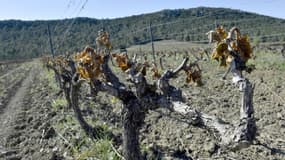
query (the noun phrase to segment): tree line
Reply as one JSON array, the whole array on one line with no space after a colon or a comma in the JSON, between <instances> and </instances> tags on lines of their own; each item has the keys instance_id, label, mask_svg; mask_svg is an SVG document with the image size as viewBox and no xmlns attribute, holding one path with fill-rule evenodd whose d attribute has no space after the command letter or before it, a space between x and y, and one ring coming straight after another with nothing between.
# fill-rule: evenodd
<instances>
[{"instance_id":1,"label":"tree line","mask_svg":"<svg viewBox=\"0 0 285 160\"><path fill-rule=\"evenodd\" d=\"M111 40L115 48L121 48L150 42L149 24L152 23L153 40L157 40L172 39L182 41L202 41L206 39L205 32L209 30L214 29L216 25L223 25L229 28L236 25L241 28L250 29L248 33L253 36L259 36L280 33L284 33L285 29L285 20L270 17L242 11L222 8L212 8L201 7L197 8L170 10L163 10L158 12L114 19L105 19L81 18L57 20L52 20L42 21L44 20L30 21L12 20L0 21L0 60L15 59L27 59L41 56L45 54L50 54L47 32L47 26L49 24L56 54L63 54L66 52L80 51L83 47L87 45L95 47L96 41L95 39L99 30L103 29L109 32ZM261 37L253 38L257 42L276 42L285 40L284 35L270 37Z\"/></svg>"}]
</instances>

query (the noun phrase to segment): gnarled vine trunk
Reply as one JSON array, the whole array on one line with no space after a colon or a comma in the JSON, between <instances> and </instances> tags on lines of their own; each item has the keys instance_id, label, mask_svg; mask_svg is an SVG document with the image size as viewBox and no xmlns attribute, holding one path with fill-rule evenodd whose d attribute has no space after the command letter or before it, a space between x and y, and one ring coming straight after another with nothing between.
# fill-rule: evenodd
<instances>
[{"instance_id":1,"label":"gnarled vine trunk","mask_svg":"<svg viewBox=\"0 0 285 160\"><path fill-rule=\"evenodd\" d=\"M192 119L194 124L198 124L202 125L208 129L216 131L220 134L221 142L222 145L234 149L244 148L248 146L254 140L256 132L256 126L254 117L253 98L253 92L254 88L248 80L241 82L244 86L241 97L240 117L239 121L234 123L235 124L228 123L217 117L206 114L198 111L190 106L180 102L172 102L172 107L175 111L185 115Z\"/></svg>"},{"instance_id":2,"label":"gnarled vine trunk","mask_svg":"<svg viewBox=\"0 0 285 160\"><path fill-rule=\"evenodd\" d=\"M73 84L72 83L70 92L71 98L71 106L74 112L76 118L80 125L87 135L88 135L92 138L99 138L100 136L100 130L103 130L100 128L94 128L87 123L84 118L79 107L79 103L78 102L79 98L79 94L80 84Z\"/></svg>"},{"instance_id":3,"label":"gnarled vine trunk","mask_svg":"<svg viewBox=\"0 0 285 160\"><path fill-rule=\"evenodd\" d=\"M123 115L123 153L126 160L141 160L142 158L140 150L139 135L139 129L140 129L144 119L144 114L141 110L140 104L136 104L136 101L132 100L127 104L124 104Z\"/></svg>"},{"instance_id":4,"label":"gnarled vine trunk","mask_svg":"<svg viewBox=\"0 0 285 160\"><path fill-rule=\"evenodd\" d=\"M90 134L90 133L92 130L90 126L88 124L83 117L81 113L81 111L79 107L78 99L79 95L79 91L80 85L78 84L76 85L71 85L71 104L72 108L74 111L75 116L79 123L86 133Z\"/></svg>"}]
</instances>

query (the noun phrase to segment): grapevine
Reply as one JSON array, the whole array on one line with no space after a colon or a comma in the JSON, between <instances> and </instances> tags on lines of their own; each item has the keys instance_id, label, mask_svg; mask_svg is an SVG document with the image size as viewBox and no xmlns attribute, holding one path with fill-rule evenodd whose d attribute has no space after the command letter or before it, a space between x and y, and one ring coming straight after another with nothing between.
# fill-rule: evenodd
<instances>
[{"instance_id":1,"label":"grapevine","mask_svg":"<svg viewBox=\"0 0 285 160\"><path fill-rule=\"evenodd\" d=\"M253 114L252 98L253 88L247 79L243 81L244 86L243 90L242 105L243 110L240 115L241 119L237 126L229 124L214 116L199 112L194 108L186 104L181 90L170 84L170 80L179 77L181 71L184 71L186 78L185 83L193 83L199 86L202 85L202 71L199 66L197 61L189 63L189 58L185 57L181 63L174 69L169 69L161 72L154 63L149 63L146 58L142 63L137 59L135 54L132 59L125 53L110 53L111 49L111 43L107 37L108 44L102 43L104 48L96 49L87 46L80 52L66 57L62 56L58 56L53 59L47 58L43 60L48 67L54 70L55 74L59 77L61 85L69 105L74 111L76 117L80 125L88 135L98 138L100 128L89 125L84 118L79 107L79 103L80 87L82 83L88 83L95 96L99 92L104 92L119 99L123 106L122 116L123 126L123 154L125 159L140 160L142 156L139 143L139 131L143 124L145 116L149 110L153 110L159 108L167 108L171 111L177 112L188 117L192 124L203 126L207 129L219 133L221 140L220 144L225 146L244 147L244 142L251 142L255 134L255 126ZM237 48L233 43L234 52L240 53L243 60L247 60L250 56L251 51L246 49L251 46L247 44L249 39L239 36L238 30L234 30L237 36ZM228 53L224 40L217 39L218 43L215 49L216 55L218 59L224 61L223 57L227 59L232 55ZM126 77L125 81L119 79L117 73L114 73L108 63L112 55L115 60L116 66ZM216 31L224 38L226 35L222 27ZM103 35L107 36L107 31ZM244 117L250 116L249 119ZM102 40L102 37L97 38Z\"/></svg>"}]
</instances>

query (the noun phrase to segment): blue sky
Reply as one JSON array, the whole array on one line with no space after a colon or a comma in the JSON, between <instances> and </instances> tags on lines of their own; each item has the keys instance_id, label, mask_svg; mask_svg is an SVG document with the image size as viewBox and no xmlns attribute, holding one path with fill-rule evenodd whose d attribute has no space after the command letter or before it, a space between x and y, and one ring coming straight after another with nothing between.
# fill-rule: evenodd
<instances>
[{"instance_id":1,"label":"blue sky","mask_svg":"<svg viewBox=\"0 0 285 160\"><path fill-rule=\"evenodd\" d=\"M192 8L201 6L214 7L222 7L242 10L285 19L285 0L215 0L0 0L0 20L14 19L29 20L35 20L58 19L77 17L104 18L113 18L122 17L158 11L164 9ZM85 1L87 1L85 8L81 9Z\"/></svg>"}]
</instances>

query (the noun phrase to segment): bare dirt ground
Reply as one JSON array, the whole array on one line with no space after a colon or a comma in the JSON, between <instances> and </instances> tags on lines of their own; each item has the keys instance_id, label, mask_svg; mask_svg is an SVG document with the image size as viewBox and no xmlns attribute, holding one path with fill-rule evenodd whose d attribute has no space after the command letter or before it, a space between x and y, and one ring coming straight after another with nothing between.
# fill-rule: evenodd
<instances>
[{"instance_id":1,"label":"bare dirt ground","mask_svg":"<svg viewBox=\"0 0 285 160\"><path fill-rule=\"evenodd\" d=\"M14 136L10 134L13 133L14 128L17 127L23 128L26 126L18 126L15 123L17 119L17 116L22 109L24 104L23 104L25 93L26 95L27 90L31 87L32 79L32 73L28 73L28 70L22 70L29 75L26 77L20 77L20 81L12 84L9 89L10 89L10 94L8 94L7 97L3 97L7 100L6 101L1 109L0 125L1 131L1 144L7 144L9 140L10 136ZM16 149L12 148L8 148L1 146L1 153L4 154L8 155L14 153L16 153ZM7 73L10 74L12 73Z\"/></svg>"},{"instance_id":2,"label":"bare dirt ground","mask_svg":"<svg viewBox=\"0 0 285 160\"><path fill-rule=\"evenodd\" d=\"M59 103L58 99L64 99L62 95L58 96L55 84L51 84L49 72L41 66L39 62L35 61L12 66L6 70L1 70L0 81L0 159L21 159L44 160L67 159L82 159L79 155L94 146L89 146L90 139L86 137L73 117L72 111L68 110L64 103L55 108L53 104ZM219 145L217 137L205 129L198 126L193 126L187 123L187 118L163 108L152 111L148 113L141 131L141 149L146 159L178 159L201 159L247 160L264 159L281 160L285 158L285 70L277 69L273 66L262 64L250 75L246 74L250 81L255 84L254 97L254 107L258 134L254 143L250 147L239 150L229 150ZM184 84L185 78L183 74L171 82L182 89L189 104L201 111L221 118L228 122L233 122L239 118L240 92L230 82L230 74L226 82L219 80L224 70L217 67L217 63L210 61L201 61L204 85L199 87ZM84 115L91 125L103 125L119 137L121 132L121 110L120 102L112 97L102 94L95 98L86 97L88 90L83 88L81 102ZM164 63L171 64L181 61L182 56L175 59L171 57ZM121 153L120 141L113 145ZM264 58L259 57L258 63L263 62ZM98 153L98 149L91 152ZM124 73L120 77L123 79Z\"/></svg>"},{"instance_id":3,"label":"bare dirt ground","mask_svg":"<svg viewBox=\"0 0 285 160\"><path fill-rule=\"evenodd\" d=\"M51 119L53 112L48 108L51 108L49 104L50 98L47 92L48 90L42 83L39 78L40 76L40 67L38 63L25 63L27 64L20 65L15 68L7 70L7 73L4 74L5 78L1 79L0 123L0 159L53 159L57 156L52 151L54 144L49 147L49 144L56 141L45 141L55 133L49 130L49 120Z\"/></svg>"}]
</instances>

